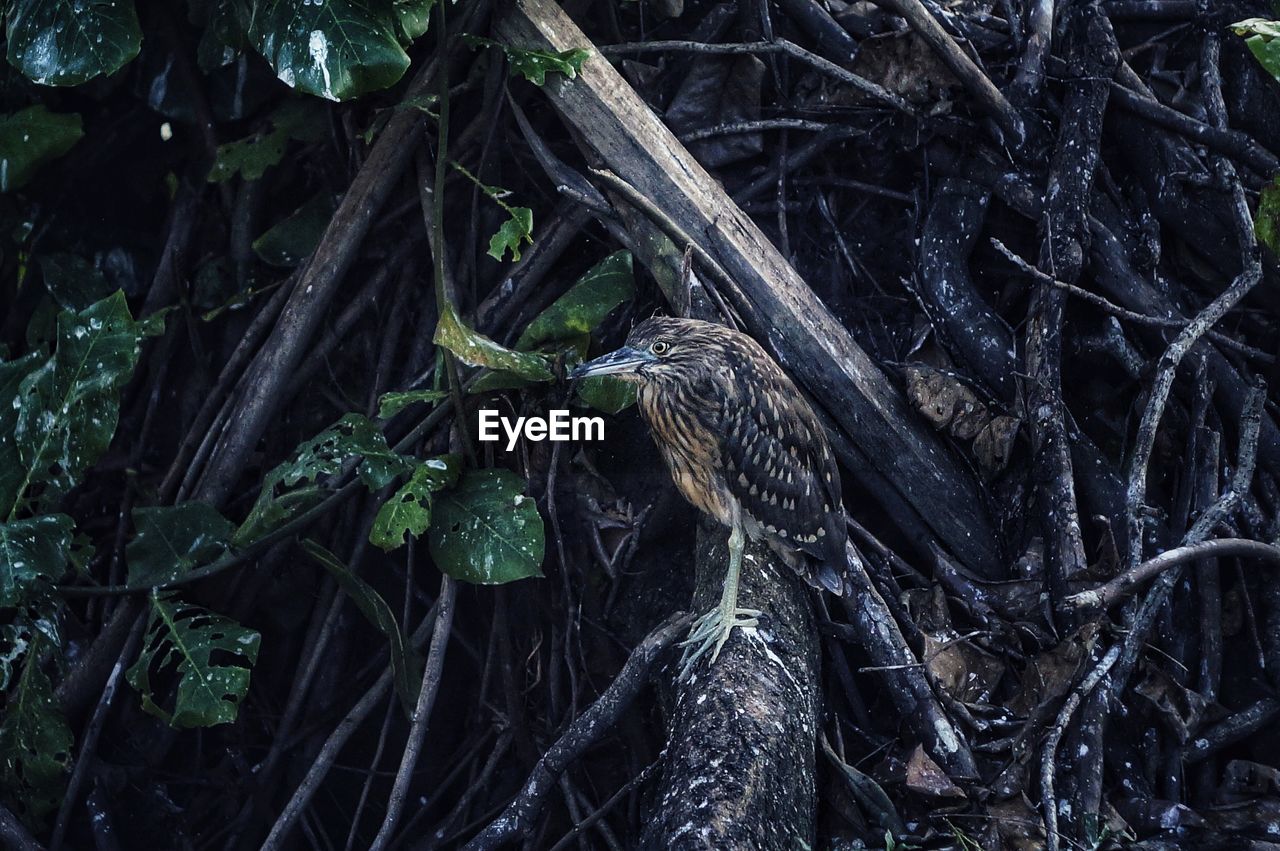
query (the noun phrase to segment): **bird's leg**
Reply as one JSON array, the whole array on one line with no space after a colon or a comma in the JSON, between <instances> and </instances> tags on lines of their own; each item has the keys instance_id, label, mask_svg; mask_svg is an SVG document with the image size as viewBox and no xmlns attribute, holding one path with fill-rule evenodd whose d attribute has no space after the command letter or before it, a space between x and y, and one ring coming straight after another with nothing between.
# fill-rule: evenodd
<instances>
[{"instance_id":1,"label":"bird's leg","mask_svg":"<svg viewBox=\"0 0 1280 851\"><path fill-rule=\"evenodd\" d=\"M734 627L756 627L760 610L741 608L737 607L737 595L745 542L745 536L740 522L733 525L728 541L729 551L729 564L719 605L703 615L695 622L687 639L680 644L684 649L681 662L681 679L687 679L700 658L711 650L710 661L714 662L723 646L727 641Z\"/></svg>"}]
</instances>

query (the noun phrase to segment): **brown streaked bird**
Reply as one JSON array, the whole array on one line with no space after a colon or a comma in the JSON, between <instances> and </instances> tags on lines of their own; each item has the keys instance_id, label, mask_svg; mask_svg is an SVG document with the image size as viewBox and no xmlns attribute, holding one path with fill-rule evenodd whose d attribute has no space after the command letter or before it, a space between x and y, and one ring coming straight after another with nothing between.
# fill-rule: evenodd
<instances>
[{"instance_id":1,"label":"brown streaked bird","mask_svg":"<svg viewBox=\"0 0 1280 851\"><path fill-rule=\"evenodd\" d=\"M571 378L612 375L637 384L638 406L681 494L691 503L729 528L729 564L720 604L697 620L684 646L681 676L686 678L698 660L710 650L713 663L735 627L755 627L760 611L737 607L737 593L745 539L764 540L813 585L841 595L846 564L846 530L841 501L841 482L826 436L811 407L786 374L752 337L710 322L654 316L635 327L622 348L575 368Z\"/></svg>"}]
</instances>

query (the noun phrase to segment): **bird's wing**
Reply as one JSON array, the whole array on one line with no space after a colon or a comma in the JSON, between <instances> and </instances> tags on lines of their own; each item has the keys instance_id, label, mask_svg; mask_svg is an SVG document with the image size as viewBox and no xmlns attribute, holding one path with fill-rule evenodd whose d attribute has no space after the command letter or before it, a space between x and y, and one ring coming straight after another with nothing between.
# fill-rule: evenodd
<instances>
[{"instance_id":1,"label":"bird's wing","mask_svg":"<svg viewBox=\"0 0 1280 851\"><path fill-rule=\"evenodd\" d=\"M746 511L773 535L829 564L844 565L844 526L839 497L840 484L834 460L819 425L794 387L768 382L762 387L744 387L740 398L728 400L721 406L720 418L723 459L727 486Z\"/></svg>"}]
</instances>

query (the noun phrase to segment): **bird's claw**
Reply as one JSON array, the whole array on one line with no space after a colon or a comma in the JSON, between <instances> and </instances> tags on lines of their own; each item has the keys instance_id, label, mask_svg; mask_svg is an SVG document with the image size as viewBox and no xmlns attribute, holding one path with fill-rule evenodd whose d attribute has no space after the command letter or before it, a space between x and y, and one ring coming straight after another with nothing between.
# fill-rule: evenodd
<instances>
[{"instance_id":1,"label":"bird's claw","mask_svg":"<svg viewBox=\"0 0 1280 851\"><path fill-rule=\"evenodd\" d=\"M760 610L739 607L728 612L717 606L701 616L695 621L687 638L678 645L684 648L681 661L680 681L687 681L699 660L710 651L710 662L714 663L735 627L754 628L759 622Z\"/></svg>"}]
</instances>

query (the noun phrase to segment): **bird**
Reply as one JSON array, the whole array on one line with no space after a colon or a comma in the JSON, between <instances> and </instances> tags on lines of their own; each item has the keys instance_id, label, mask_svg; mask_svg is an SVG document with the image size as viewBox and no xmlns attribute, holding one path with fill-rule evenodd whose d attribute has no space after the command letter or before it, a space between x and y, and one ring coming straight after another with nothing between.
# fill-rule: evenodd
<instances>
[{"instance_id":1,"label":"bird","mask_svg":"<svg viewBox=\"0 0 1280 851\"><path fill-rule=\"evenodd\" d=\"M683 646L680 679L688 678L701 658L709 652L712 665L734 629L757 627L761 611L736 605L745 541L762 539L811 585L843 595L847 536L842 504L840 476L826 435L811 406L790 378L751 336L712 322L657 315L636 325L621 348L575 367L570 379L611 375L635 384L638 408L680 493L694 506L728 528L729 561L719 605L697 618Z\"/></svg>"}]
</instances>

